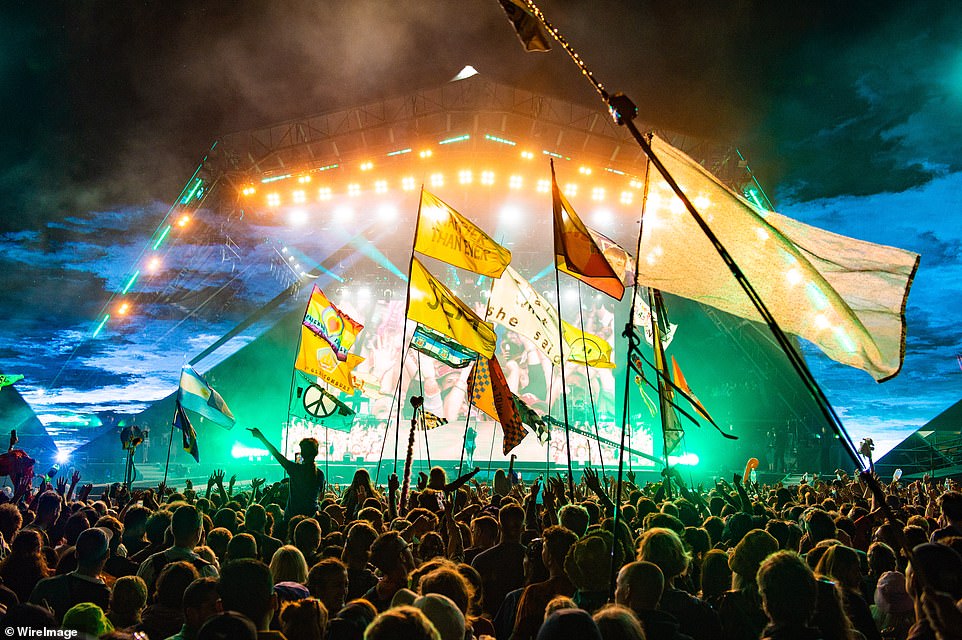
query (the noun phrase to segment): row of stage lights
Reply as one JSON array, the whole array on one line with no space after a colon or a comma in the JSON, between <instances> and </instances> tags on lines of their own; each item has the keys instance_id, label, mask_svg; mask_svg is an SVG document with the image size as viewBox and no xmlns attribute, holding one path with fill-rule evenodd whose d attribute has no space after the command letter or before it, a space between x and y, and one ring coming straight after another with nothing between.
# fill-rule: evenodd
<instances>
[{"instance_id":1,"label":"row of stage lights","mask_svg":"<svg viewBox=\"0 0 962 640\"><path fill-rule=\"evenodd\" d=\"M312 201L329 201L337 195L329 185L312 190L309 185L313 182L313 175L344 167L336 163L323 166L301 174L289 173L265 177L260 181L262 186L281 181L296 180L297 186L288 193L285 199L278 190L266 190L264 202L269 208L276 208L285 204L302 205ZM483 186L494 187L497 183L497 175L494 170L487 169L477 172L471 169L460 169L449 179L464 187L477 183ZM632 177L629 183L631 190L622 190L619 195L619 202L623 205L632 205L636 200L635 190L642 188L642 181ZM432 172L425 181L425 186L434 189L443 188L448 182L449 176L442 172ZM388 193L393 186L387 179L377 179L367 186L367 192L380 195ZM403 192L412 192L419 187L417 178L412 175L401 177L397 184ZM514 192L524 188L525 176L514 172L507 178L507 187ZM357 197L366 193L360 182L349 182L344 192L349 197ZM591 189L591 199L595 202L605 202L609 196L608 189L598 186ZM562 186L562 192L568 197L577 197L581 186L575 182L568 182ZM535 183L535 192L540 193L549 193L551 189L551 180L539 178ZM516 147L516 142L485 133L484 139L492 142ZM241 194L248 198L255 196L261 187L250 184L241 189ZM469 140L471 136L467 134L439 141L440 146ZM361 172L371 172L375 167L373 160L364 160L355 167ZM384 157L394 157L415 152L410 147L386 153ZM578 168L579 175L589 177L595 172L591 167L583 165ZM417 152L421 159L433 158L434 150L427 148ZM537 154L528 150L522 150L519 155L524 160L533 160ZM559 159L570 160L570 157L543 150L541 154ZM628 176L625 172L607 167L603 171L620 176Z\"/></svg>"}]
</instances>

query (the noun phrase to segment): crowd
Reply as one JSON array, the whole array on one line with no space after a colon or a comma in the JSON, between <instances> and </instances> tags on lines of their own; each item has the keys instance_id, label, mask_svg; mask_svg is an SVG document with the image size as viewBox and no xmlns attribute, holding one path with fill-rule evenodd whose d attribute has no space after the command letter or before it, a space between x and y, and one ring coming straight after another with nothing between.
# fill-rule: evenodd
<instances>
[{"instance_id":1,"label":"crowd","mask_svg":"<svg viewBox=\"0 0 962 640\"><path fill-rule=\"evenodd\" d=\"M524 480L499 470L491 484L478 482L474 471L453 480L438 466L405 482L392 474L385 486L376 486L365 469L358 470L348 486L327 485L314 463L317 441L303 440L301 462L291 462L272 449L288 478L270 485L260 478L240 485L216 471L204 489L190 485L136 491L114 484L95 497L77 473L50 483L16 482L14 492L0 492L0 609L6 637L25 637L29 630L68 629L85 638L156 640L270 639L311 640L467 640L491 637L497 640L756 640L760 638L812 640L962 639L962 492L927 479L883 486L890 520L862 480L839 473L833 481L767 486L737 476L712 487L689 486L677 472L666 472L659 482L637 483L629 473L617 506L613 481L587 468L576 485L560 477Z\"/></svg>"}]
</instances>

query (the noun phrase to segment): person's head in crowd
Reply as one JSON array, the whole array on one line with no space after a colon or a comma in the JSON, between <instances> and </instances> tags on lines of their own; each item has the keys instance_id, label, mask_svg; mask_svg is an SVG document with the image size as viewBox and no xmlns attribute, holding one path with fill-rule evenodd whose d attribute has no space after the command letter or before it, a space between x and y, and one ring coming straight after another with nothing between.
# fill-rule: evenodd
<instances>
[{"instance_id":1,"label":"person's head in crowd","mask_svg":"<svg viewBox=\"0 0 962 640\"><path fill-rule=\"evenodd\" d=\"M11 542L22 525L23 519L19 510L14 504L8 503L0 505L0 534L7 543Z\"/></svg>"},{"instance_id":2,"label":"person's head in crowd","mask_svg":"<svg viewBox=\"0 0 962 640\"><path fill-rule=\"evenodd\" d=\"M465 563L457 563L456 569L465 579L470 584L472 596L469 603L469 609L466 615L474 617L482 615L483 605L483 581L478 571L470 565Z\"/></svg>"},{"instance_id":3,"label":"person's head in crowd","mask_svg":"<svg viewBox=\"0 0 962 640\"><path fill-rule=\"evenodd\" d=\"M305 558L299 549L292 545L284 545L276 550L270 562L270 569L274 579L274 584L287 581L303 584L307 582L308 569Z\"/></svg>"},{"instance_id":4,"label":"person's head in crowd","mask_svg":"<svg viewBox=\"0 0 962 640\"><path fill-rule=\"evenodd\" d=\"M379 535L371 547L370 562L386 576L396 581L402 581L410 571L415 568L415 563L409 543L402 539L398 532L392 531Z\"/></svg>"},{"instance_id":5,"label":"person's head in crowd","mask_svg":"<svg viewBox=\"0 0 962 640\"><path fill-rule=\"evenodd\" d=\"M742 537L755 527L753 517L746 513L739 512L731 515L726 519L723 537L733 548L740 541Z\"/></svg>"},{"instance_id":6,"label":"person's head in crowd","mask_svg":"<svg viewBox=\"0 0 962 640\"><path fill-rule=\"evenodd\" d=\"M443 490L447 482L447 476L445 470L438 466L436 466L431 468L429 473L428 488L436 490Z\"/></svg>"},{"instance_id":7,"label":"person's head in crowd","mask_svg":"<svg viewBox=\"0 0 962 640\"><path fill-rule=\"evenodd\" d=\"M649 530L655 528L666 528L671 530L680 536L684 533L685 527L681 520L671 514L665 513L652 513L645 516L644 523L644 529Z\"/></svg>"},{"instance_id":8,"label":"person's head in crowd","mask_svg":"<svg viewBox=\"0 0 962 640\"><path fill-rule=\"evenodd\" d=\"M53 525L59 517L61 510L61 496L55 491L51 490L47 490L40 495L36 502L36 517L31 526L41 529L45 529Z\"/></svg>"},{"instance_id":9,"label":"person's head in crowd","mask_svg":"<svg viewBox=\"0 0 962 640\"><path fill-rule=\"evenodd\" d=\"M445 553L445 547L444 542L439 533L431 531L422 536L418 545L418 556L423 562L437 557L444 557Z\"/></svg>"},{"instance_id":10,"label":"person's head in crowd","mask_svg":"<svg viewBox=\"0 0 962 640\"><path fill-rule=\"evenodd\" d=\"M620 569L616 581L615 602L637 612L656 609L661 599L665 585L664 575L659 567L651 562L643 561L635 561L627 564Z\"/></svg>"},{"instance_id":11,"label":"person's head in crowd","mask_svg":"<svg viewBox=\"0 0 962 640\"><path fill-rule=\"evenodd\" d=\"M131 627L139 623L141 614L146 607L148 595L147 584L138 576L124 576L117 579L111 591L108 610L108 616L114 627L121 629Z\"/></svg>"},{"instance_id":12,"label":"person's head in crowd","mask_svg":"<svg viewBox=\"0 0 962 640\"><path fill-rule=\"evenodd\" d=\"M732 579L733 573L729 565L729 556L724 550L712 549L706 553L702 561L700 579L700 598L710 601L720 596L732 587Z\"/></svg>"},{"instance_id":13,"label":"person's head in crowd","mask_svg":"<svg viewBox=\"0 0 962 640\"><path fill-rule=\"evenodd\" d=\"M645 640L646 636L639 621L631 609L617 604L609 604L599 610L592 616L604 640Z\"/></svg>"},{"instance_id":14,"label":"person's head in crowd","mask_svg":"<svg viewBox=\"0 0 962 640\"><path fill-rule=\"evenodd\" d=\"M886 572L897 570L898 566L896 555L892 548L884 542L872 542L868 548L866 556L869 575L877 578Z\"/></svg>"},{"instance_id":15,"label":"person's head in crowd","mask_svg":"<svg viewBox=\"0 0 962 640\"><path fill-rule=\"evenodd\" d=\"M145 541L146 525L151 512L148 508L140 505L134 505L127 509L123 516L123 540L125 544L135 541Z\"/></svg>"},{"instance_id":16,"label":"person's head in crowd","mask_svg":"<svg viewBox=\"0 0 962 640\"><path fill-rule=\"evenodd\" d=\"M735 548L729 559L729 565L733 573L733 588L739 589L755 583L756 574L761 563L770 555L778 550L778 542L772 535L762 529L753 529L744 535Z\"/></svg>"},{"instance_id":17,"label":"person's head in crowd","mask_svg":"<svg viewBox=\"0 0 962 640\"><path fill-rule=\"evenodd\" d=\"M318 455L319 449L319 443L317 439L312 437L304 438L299 442L299 449L302 460L305 464L312 464Z\"/></svg>"},{"instance_id":18,"label":"person's head in crowd","mask_svg":"<svg viewBox=\"0 0 962 640\"><path fill-rule=\"evenodd\" d=\"M837 544L829 547L822 555L815 568L816 575L830 578L834 580L845 590L855 592L861 589L862 577L858 553L850 547L841 544Z\"/></svg>"},{"instance_id":19,"label":"person's head in crowd","mask_svg":"<svg viewBox=\"0 0 962 640\"><path fill-rule=\"evenodd\" d=\"M113 631L114 627L102 609L98 605L88 602L83 602L75 605L66 611L61 622L61 628L67 630L73 630L92 637L97 638Z\"/></svg>"},{"instance_id":20,"label":"person's head in crowd","mask_svg":"<svg viewBox=\"0 0 962 640\"><path fill-rule=\"evenodd\" d=\"M486 515L477 517L471 522L471 536L472 546L482 549L487 549L492 547L497 543L500 536L500 526L495 518Z\"/></svg>"},{"instance_id":21,"label":"person's head in crowd","mask_svg":"<svg viewBox=\"0 0 962 640\"><path fill-rule=\"evenodd\" d=\"M872 540L883 542L890 546L897 554L903 554L902 546L900 541L901 537L901 530L903 526L901 522L885 522L877 527L873 533Z\"/></svg>"},{"instance_id":22,"label":"person's head in crowd","mask_svg":"<svg viewBox=\"0 0 962 640\"><path fill-rule=\"evenodd\" d=\"M422 563L409 573L408 579L409 586L416 591L420 588L420 581L423 576L441 567L454 568L454 563L445 558L436 558Z\"/></svg>"},{"instance_id":23,"label":"person's head in crowd","mask_svg":"<svg viewBox=\"0 0 962 640\"><path fill-rule=\"evenodd\" d=\"M241 533L233 536L229 541L226 548L225 562L230 562L242 559L258 559L257 541L251 534L245 533Z\"/></svg>"},{"instance_id":24,"label":"person's head in crowd","mask_svg":"<svg viewBox=\"0 0 962 640\"><path fill-rule=\"evenodd\" d=\"M238 532L238 515L233 509L227 508L221 508L213 515L212 522L215 528L224 528L236 535Z\"/></svg>"},{"instance_id":25,"label":"person's head in crowd","mask_svg":"<svg viewBox=\"0 0 962 640\"><path fill-rule=\"evenodd\" d=\"M226 560L227 548L232 536L231 532L227 529L222 527L215 527L206 535L206 544L214 551L219 563L223 564Z\"/></svg>"},{"instance_id":26,"label":"person's head in crowd","mask_svg":"<svg viewBox=\"0 0 962 640\"><path fill-rule=\"evenodd\" d=\"M905 575L897 571L887 571L879 576L874 595L874 602L878 610L885 614L897 616L911 614L914 610L912 598L908 593Z\"/></svg>"},{"instance_id":27,"label":"person's head in crowd","mask_svg":"<svg viewBox=\"0 0 962 640\"><path fill-rule=\"evenodd\" d=\"M19 603L9 607L1 619L4 627L16 629L21 628L27 628L39 630L46 629L55 629L59 628L53 611L48 608L39 605L27 603Z\"/></svg>"},{"instance_id":28,"label":"person's head in crowd","mask_svg":"<svg viewBox=\"0 0 962 640\"><path fill-rule=\"evenodd\" d=\"M78 538L75 548L78 572L90 576L96 576L100 574L109 555L110 541L113 535L107 528L96 527L85 530Z\"/></svg>"},{"instance_id":29,"label":"person's head in crowd","mask_svg":"<svg viewBox=\"0 0 962 640\"><path fill-rule=\"evenodd\" d=\"M183 603L183 595L188 586L199 577L199 573L192 563L185 561L179 561L170 563L163 567L157 579L154 597L154 603L175 610L181 610Z\"/></svg>"},{"instance_id":30,"label":"person's head in crowd","mask_svg":"<svg viewBox=\"0 0 962 640\"><path fill-rule=\"evenodd\" d=\"M589 516L589 527L598 523L601 516L601 509L597 502L588 500L579 504L586 510Z\"/></svg>"},{"instance_id":31,"label":"person's head in crowd","mask_svg":"<svg viewBox=\"0 0 962 640\"><path fill-rule=\"evenodd\" d=\"M524 510L516 504L512 503L499 508L498 520L501 530L501 542L507 542L520 543L521 537L524 527Z\"/></svg>"},{"instance_id":32,"label":"person's head in crowd","mask_svg":"<svg viewBox=\"0 0 962 640\"><path fill-rule=\"evenodd\" d=\"M840 586L834 581L824 578L816 578L816 600L815 613L811 621L810 626L817 628L824 637L833 639L838 638L843 640L856 638L853 624L846 611L845 604L845 596Z\"/></svg>"},{"instance_id":33,"label":"person's head in crowd","mask_svg":"<svg viewBox=\"0 0 962 640\"><path fill-rule=\"evenodd\" d=\"M77 512L68 517L64 526L64 536L67 544L73 547L76 543L77 539L81 533L92 526L85 513Z\"/></svg>"},{"instance_id":34,"label":"person's head in crowd","mask_svg":"<svg viewBox=\"0 0 962 640\"><path fill-rule=\"evenodd\" d=\"M576 589L575 599L583 607L592 610L601 606L606 599L609 583L608 572L598 569L611 563L614 548L614 564L619 565L625 560L620 545L613 545L612 533L598 529L590 531L576 543L571 546L564 563L565 573Z\"/></svg>"},{"instance_id":35,"label":"person's head in crowd","mask_svg":"<svg viewBox=\"0 0 962 640\"><path fill-rule=\"evenodd\" d=\"M569 640L575 638L579 640L603 640L598 627L588 612L581 609L559 609L547 616L537 635L537 640Z\"/></svg>"},{"instance_id":36,"label":"person's head in crowd","mask_svg":"<svg viewBox=\"0 0 962 640\"><path fill-rule=\"evenodd\" d=\"M667 588L675 577L683 575L687 571L690 559L679 536L675 531L665 528L653 528L646 531L639 539L637 553L637 560L651 562L658 566L664 576Z\"/></svg>"},{"instance_id":37,"label":"person's head in crowd","mask_svg":"<svg viewBox=\"0 0 962 640\"><path fill-rule=\"evenodd\" d=\"M306 518L297 524L294 530L293 543L302 553L306 558L312 557L316 554L321 541L321 529L319 524L314 518Z\"/></svg>"},{"instance_id":38,"label":"person's head in crowd","mask_svg":"<svg viewBox=\"0 0 962 640\"><path fill-rule=\"evenodd\" d=\"M354 522L348 529L341 558L348 567L361 569L365 567L370 557L371 546L378 536L378 532L367 522Z\"/></svg>"},{"instance_id":39,"label":"person's head in crowd","mask_svg":"<svg viewBox=\"0 0 962 640\"><path fill-rule=\"evenodd\" d=\"M328 640L359 640L363 638L364 632L378 614L377 610L368 600L358 599L349 603L337 613L336 617L329 619L328 628Z\"/></svg>"},{"instance_id":40,"label":"person's head in crowd","mask_svg":"<svg viewBox=\"0 0 962 640\"><path fill-rule=\"evenodd\" d=\"M277 607L278 600L273 588L274 584L269 566L255 559L243 559L230 562L222 568L218 582L218 592L220 596L222 608L227 611L237 611L253 621L258 631L267 630Z\"/></svg>"},{"instance_id":41,"label":"person's head in crowd","mask_svg":"<svg viewBox=\"0 0 962 640\"><path fill-rule=\"evenodd\" d=\"M580 505L574 504L569 504L562 507L558 512L559 524L563 527L574 533L579 538L584 536L589 524L589 515L587 510Z\"/></svg>"},{"instance_id":42,"label":"person's head in crowd","mask_svg":"<svg viewBox=\"0 0 962 640\"><path fill-rule=\"evenodd\" d=\"M951 548L937 543L925 543L915 547L912 552L912 559L905 572L907 591L915 603L917 612L921 612L920 598L923 584L938 592L942 592L951 595L953 600L957 601L962 598L962 557Z\"/></svg>"},{"instance_id":43,"label":"person's head in crowd","mask_svg":"<svg viewBox=\"0 0 962 640\"><path fill-rule=\"evenodd\" d=\"M438 630L421 610L413 606L403 606L394 608L379 614L367 628L364 633L364 640L442 640Z\"/></svg>"},{"instance_id":44,"label":"person's head in crowd","mask_svg":"<svg viewBox=\"0 0 962 640\"><path fill-rule=\"evenodd\" d=\"M279 620L282 633L289 639L306 640L324 640L327 628L329 614L324 604L316 598L310 597L303 599L287 602L280 609Z\"/></svg>"},{"instance_id":45,"label":"person's head in crowd","mask_svg":"<svg viewBox=\"0 0 962 640\"><path fill-rule=\"evenodd\" d=\"M149 543L153 546L158 547L164 543L165 535L171 523L172 513L165 509L161 509L152 513L148 518L145 528L145 534Z\"/></svg>"},{"instance_id":46,"label":"person's head in crowd","mask_svg":"<svg viewBox=\"0 0 962 640\"><path fill-rule=\"evenodd\" d=\"M939 497L938 503L940 511L940 523L944 526L952 526L962 531L962 492L953 490L945 492Z\"/></svg>"},{"instance_id":47,"label":"person's head in crowd","mask_svg":"<svg viewBox=\"0 0 962 640\"><path fill-rule=\"evenodd\" d=\"M308 573L306 584L312 596L321 601L329 612L335 615L344 606L348 588L348 575L347 566L341 561L335 558L325 558L314 564Z\"/></svg>"},{"instance_id":48,"label":"person's head in crowd","mask_svg":"<svg viewBox=\"0 0 962 640\"><path fill-rule=\"evenodd\" d=\"M925 516L918 514L910 516L906 522L906 526L917 526L923 529L927 535L931 533L932 529L930 521Z\"/></svg>"},{"instance_id":49,"label":"person's head in crowd","mask_svg":"<svg viewBox=\"0 0 962 640\"><path fill-rule=\"evenodd\" d=\"M554 596L548 603L545 608L545 612L543 618L545 620L556 611L564 609L577 609L578 606L573 599L567 596Z\"/></svg>"},{"instance_id":50,"label":"person's head in crowd","mask_svg":"<svg viewBox=\"0 0 962 640\"><path fill-rule=\"evenodd\" d=\"M362 508L357 515L357 520L368 522L376 531L381 532L384 530L384 521L382 512L379 508L372 506Z\"/></svg>"},{"instance_id":51,"label":"person's head in crowd","mask_svg":"<svg viewBox=\"0 0 962 640\"><path fill-rule=\"evenodd\" d=\"M815 612L817 593L815 576L807 564L797 553L789 551L779 551L764 559L756 576L764 610L772 625L789 629L807 626Z\"/></svg>"},{"instance_id":52,"label":"person's head in crowd","mask_svg":"<svg viewBox=\"0 0 962 640\"><path fill-rule=\"evenodd\" d=\"M418 590L421 595L436 594L444 596L454 603L463 615L467 615L469 605L473 595L473 588L466 578L453 567L442 566L422 576L418 583Z\"/></svg>"},{"instance_id":53,"label":"person's head in crowd","mask_svg":"<svg viewBox=\"0 0 962 640\"><path fill-rule=\"evenodd\" d=\"M110 532L109 545L109 550L111 555L115 555L119 547L122 543L123 529L122 523L116 518L110 515L99 518L96 522L95 526L106 530Z\"/></svg>"},{"instance_id":54,"label":"person's head in crowd","mask_svg":"<svg viewBox=\"0 0 962 640\"><path fill-rule=\"evenodd\" d=\"M171 530L173 537L174 546L191 550L200 542L202 535L202 521L200 512L192 505L182 505L174 511L171 521Z\"/></svg>"},{"instance_id":55,"label":"person's head in crowd","mask_svg":"<svg viewBox=\"0 0 962 640\"><path fill-rule=\"evenodd\" d=\"M687 526L682 537L685 544L690 553L699 560L711 547L710 537L707 531L703 528L699 527Z\"/></svg>"},{"instance_id":56,"label":"person's head in crowd","mask_svg":"<svg viewBox=\"0 0 962 640\"><path fill-rule=\"evenodd\" d=\"M561 576L564 572L565 560L570 549L579 539L576 533L561 526L556 525L546 528L542 535L542 561L550 576Z\"/></svg>"},{"instance_id":57,"label":"person's head in crowd","mask_svg":"<svg viewBox=\"0 0 962 640\"><path fill-rule=\"evenodd\" d=\"M246 531L252 532L263 533L267 523L267 513L263 506L258 503L254 503L247 508L244 518L244 527Z\"/></svg>"},{"instance_id":58,"label":"person's head in crowd","mask_svg":"<svg viewBox=\"0 0 962 640\"><path fill-rule=\"evenodd\" d=\"M712 546L713 546L719 543L723 540L725 525L724 521L720 517L712 515L706 518L702 524L702 526L708 533L710 537Z\"/></svg>"},{"instance_id":59,"label":"person's head in crowd","mask_svg":"<svg viewBox=\"0 0 962 640\"><path fill-rule=\"evenodd\" d=\"M217 586L217 579L208 577L202 577L194 580L184 590L181 604L184 617L184 625L190 634L196 634L207 620L221 612L221 604Z\"/></svg>"},{"instance_id":60,"label":"person's head in crowd","mask_svg":"<svg viewBox=\"0 0 962 640\"><path fill-rule=\"evenodd\" d=\"M417 598L413 603L414 607L422 611L435 628L440 636L441 640L461 640L465 637L466 621L463 613L450 598L438 593L430 593Z\"/></svg>"},{"instance_id":61,"label":"person's head in crowd","mask_svg":"<svg viewBox=\"0 0 962 640\"><path fill-rule=\"evenodd\" d=\"M787 549L790 535L788 523L782 520L772 519L765 524L765 530L778 541L779 549Z\"/></svg>"},{"instance_id":62,"label":"person's head in crowd","mask_svg":"<svg viewBox=\"0 0 962 640\"><path fill-rule=\"evenodd\" d=\"M903 535L905 540L908 544L909 549L929 541L929 536L927 531L920 526L916 525L908 525L903 528Z\"/></svg>"},{"instance_id":63,"label":"person's head in crowd","mask_svg":"<svg viewBox=\"0 0 962 640\"><path fill-rule=\"evenodd\" d=\"M258 630L256 626L249 618L238 612L232 611L225 611L209 618L199 629L196 636L196 640L257 640Z\"/></svg>"}]
</instances>

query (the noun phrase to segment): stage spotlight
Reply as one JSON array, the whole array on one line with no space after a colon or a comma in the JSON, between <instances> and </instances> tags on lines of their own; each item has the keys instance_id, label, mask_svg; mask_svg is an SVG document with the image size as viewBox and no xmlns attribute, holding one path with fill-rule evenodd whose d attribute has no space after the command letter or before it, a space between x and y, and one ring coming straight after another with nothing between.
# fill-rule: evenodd
<instances>
[{"instance_id":1,"label":"stage spotlight","mask_svg":"<svg viewBox=\"0 0 962 640\"><path fill-rule=\"evenodd\" d=\"M430 178L430 183L433 188L444 187L444 175L441 173L433 173Z\"/></svg>"},{"instance_id":2,"label":"stage spotlight","mask_svg":"<svg viewBox=\"0 0 962 640\"><path fill-rule=\"evenodd\" d=\"M376 180L374 187L375 193L379 194L383 194L387 192L388 188L387 181L385 180Z\"/></svg>"},{"instance_id":3,"label":"stage spotlight","mask_svg":"<svg viewBox=\"0 0 962 640\"><path fill-rule=\"evenodd\" d=\"M625 191L621 193L620 200L621 204L626 205L631 205L633 201L633 194L629 191Z\"/></svg>"},{"instance_id":4,"label":"stage spotlight","mask_svg":"<svg viewBox=\"0 0 962 640\"><path fill-rule=\"evenodd\" d=\"M387 221L393 220L397 217L398 211L394 205L387 203L379 205L377 212L380 219Z\"/></svg>"},{"instance_id":5,"label":"stage spotlight","mask_svg":"<svg viewBox=\"0 0 962 640\"><path fill-rule=\"evenodd\" d=\"M178 220L178 225L183 228L184 227L190 222L190 218L189 216L185 214Z\"/></svg>"},{"instance_id":6,"label":"stage spotlight","mask_svg":"<svg viewBox=\"0 0 962 640\"><path fill-rule=\"evenodd\" d=\"M607 209L599 209L594 212L593 218L596 225L603 226L608 226L612 224L614 218L612 212Z\"/></svg>"},{"instance_id":7,"label":"stage spotlight","mask_svg":"<svg viewBox=\"0 0 962 640\"><path fill-rule=\"evenodd\" d=\"M58 450L55 456L55 462L62 465L69 462L69 453L63 450Z\"/></svg>"},{"instance_id":8,"label":"stage spotlight","mask_svg":"<svg viewBox=\"0 0 962 640\"><path fill-rule=\"evenodd\" d=\"M361 191L360 185L356 183L352 183L348 185L348 195L351 197L356 197L360 195Z\"/></svg>"},{"instance_id":9,"label":"stage spotlight","mask_svg":"<svg viewBox=\"0 0 962 640\"><path fill-rule=\"evenodd\" d=\"M688 466L694 466L698 465L700 461L698 456L693 453L687 453L680 456L668 456L668 460L669 464Z\"/></svg>"},{"instance_id":10,"label":"stage spotlight","mask_svg":"<svg viewBox=\"0 0 962 640\"><path fill-rule=\"evenodd\" d=\"M471 184L473 180L473 175L471 170L466 169L459 171L459 184Z\"/></svg>"},{"instance_id":11,"label":"stage spotlight","mask_svg":"<svg viewBox=\"0 0 962 640\"><path fill-rule=\"evenodd\" d=\"M514 204L505 204L500 211L499 219L499 223L510 227L518 226L521 222L523 217L523 212L520 207Z\"/></svg>"},{"instance_id":12,"label":"stage spotlight","mask_svg":"<svg viewBox=\"0 0 962 640\"><path fill-rule=\"evenodd\" d=\"M536 190L539 193L548 193L551 188L551 184L549 180L544 179L540 179L537 183Z\"/></svg>"},{"instance_id":13,"label":"stage spotlight","mask_svg":"<svg viewBox=\"0 0 962 640\"><path fill-rule=\"evenodd\" d=\"M599 202L604 201L605 197L605 189L601 187L596 187L592 189L592 200Z\"/></svg>"},{"instance_id":14,"label":"stage spotlight","mask_svg":"<svg viewBox=\"0 0 962 640\"><path fill-rule=\"evenodd\" d=\"M307 184L311 182L312 179L310 175L306 175L298 177L298 183L301 184Z\"/></svg>"},{"instance_id":15,"label":"stage spotlight","mask_svg":"<svg viewBox=\"0 0 962 640\"><path fill-rule=\"evenodd\" d=\"M522 159L530 160L534 158L534 153L529 151L522 151L520 155Z\"/></svg>"},{"instance_id":16,"label":"stage spotlight","mask_svg":"<svg viewBox=\"0 0 962 640\"><path fill-rule=\"evenodd\" d=\"M119 306L117 310L118 315L125 316L128 312L131 306L126 302L122 302Z\"/></svg>"},{"instance_id":17,"label":"stage spotlight","mask_svg":"<svg viewBox=\"0 0 962 640\"><path fill-rule=\"evenodd\" d=\"M495 177L494 172L489 170L486 170L482 172L480 180L481 184L490 186L494 184Z\"/></svg>"},{"instance_id":18,"label":"stage spotlight","mask_svg":"<svg viewBox=\"0 0 962 640\"><path fill-rule=\"evenodd\" d=\"M304 225L308 220L308 215L306 210L301 208L290 209L288 217L289 223L293 226L298 227Z\"/></svg>"},{"instance_id":19,"label":"stage spotlight","mask_svg":"<svg viewBox=\"0 0 962 640\"><path fill-rule=\"evenodd\" d=\"M162 263L159 257L154 256L147 261L146 269L149 274L153 274L157 273L160 269Z\"/></svg>"},{"instance_id":20,"label":"stage spotlight","mask_svg":"<svg viewBox=\"0 0 962 640\"><path fill-rule=\"evenodd\" d=\"M361 171L368 171L372 169L373 169L373 162L369 161L368 161L361 163L360 168Z\"/></svg>"},{"instance_id":21,"label":"stage spotlight","mask_svg":"<svg viewBox=\"0 0 962 640\"><path fill-rule=\"evenodd\" d=\"M407 191L413 191L416 187L416 182L414 177L409 176L402 179L402 190Z\"/></svg>"},{"instance_id":22,"label":"stage spotlight","mask_svg":"<svg viewBox=\"0 0 962 640\"><path fill-rule=\"evenodd\" d=\"M515 190L522 188L523 184L523 180L522 176L518 175L512 175L509 180L509 188Z\"/></svg>"},{"instance_id":23,"label":"stage spotlight","mask_svg":"<svg viewBox=\"0 0 962 640\"><path fill-rule=\"evenodd\" d=\"M231 456L236 459L239 458L246 458L251 459L264 457L270 454L268 451L264 449L253 448L245 445L239 442L235 442L231 449Z\"/></svg>"},{"instance_id":24,"label":"stage spotlight","mask_svg":"<svg viewBox=\"0 0 962 640\"><path fill-rule=\"evenodd\" d=\"M250 196L256 193L256 189L251 186L247 186L249 187L245 187L242 191L243 196Z\"/></svg>"},{"instance_id":25,"label":"stage spotlight","mask_svg":"<svg viewBox=\"0 0 962 640\"><path fill-rule=\"evenodd\" d=\"M567 183L565 186L563 191L565 196L569 197L573 197L577 196L578 190L578 185L575 183Z\"/></svg>"},{"instance_id":26,"label":"stage spotlight","mask_svg":"<svg viewBox=\"0 0 962 640\"><path fill-rule=\"evenodd\" d=\"M354 212L352 208L343 205L336 208L334 212L334 220L340 223L347 223L353 220L354 216Z\"/></svg>"},{"instance_id":27,"label":"stage spotlight","mask_svg":"<svg viewBox=\"0 0 962 640\"><path fill-rule=\"evenodd\" d=\"M281 201L279 193L271 193L267 195L267 202L268 206L272 207L276 207L280 205Z\"/></svg>"},{"instance_id":28,"label":"stage spotlight","mask_svg":"<svg viewBox=\"0 0 962 640\"><path fill-rule=\"evenodd\" d=\"M421 151L420 151L419 155L422 159L426 159L432 157L434 152L430 149L425 149Z\"/></svg>"},{"instance_id":29,"label":"stage spotlight","mask_svg":"<svg viewBox=\"0 0 962 640\"><path fill-rule=\"evenodd\" d=\"M583 175L591 175L592 171L590 167L585 166L581 166L579 169L579 173Z\"/></svg>"},{"instance_id":30,"label":"stage spotlight","mask_svg":"<svg viewBox=\"0 0 962 640\"><path fill-rule=\"evenodd\" d=\"M304 204L306 201L306 193L302 190L297 190L292 192L292 199L295 204Z\"/></svg>"},{"instance_id":31,"label":"stage spotlight","mask_svg":"<svg viewBox=\"0 0 962 640\"><path fill-rule=\"evenodd\" d=\"M319 200L323 201L327 201L331 200L332 196L332 191L330 187L321 187L318 192L318 196Z\"/></svg>"}]
</instances>

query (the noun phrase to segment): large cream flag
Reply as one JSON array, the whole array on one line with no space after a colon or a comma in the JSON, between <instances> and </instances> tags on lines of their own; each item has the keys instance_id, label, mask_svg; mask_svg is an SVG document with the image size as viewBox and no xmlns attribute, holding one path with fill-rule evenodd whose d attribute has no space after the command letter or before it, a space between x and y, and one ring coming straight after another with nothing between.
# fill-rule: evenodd
<instances>
[{"instance_id":1,"label":"large cream flag","mask_svg":"<svg viewBox=\"0 0 962 640\"><path fill-rule=\"evenodd\" d=\"M535 346L547 356L553 364L560 364L562 360L557 313L553 306L536 291L529 282L509 265L500 278L494 281L487 309L487 320L514 331L533 342Z\"/></svg>"},{"instance_id":2,"label":"large cream flag","mask_svg":"<svg viewBox=\"0 0 962 640\"><path fill-rule=\"evenodd\" d=\"M758 208L741 198L688 156L656 136L651 147L746 276L783 330L811 341L835 361L863 369L880 382L899 373L904 353L904 307L920 256L907 251L837 235ZM713 246L663 179L654 172L644 219L642 251L638 257L639 283L716 307L739 317L760 321L759 315Z\"/></svg>"},{"instance_id":3,"label":"large cream flag","mask_svg":"<svg viewBox=\"0 0 962 640\"><path fill-rule=\"evenodd\" d=\"M566 360L601 368L612 368L611 355L611 345L598 336L583 332L567 322L562 322L564 343L563 354L559 337L558 314L552 305L546 300L512 267L508 266L500 278L494 282L487 310L487 320L509 329L530 340L556 365L561 363L562 354Z\"/></svg>"}]
</instances>

